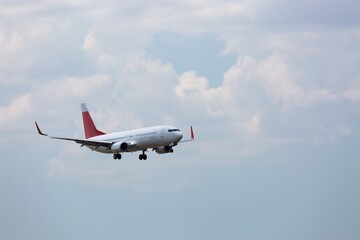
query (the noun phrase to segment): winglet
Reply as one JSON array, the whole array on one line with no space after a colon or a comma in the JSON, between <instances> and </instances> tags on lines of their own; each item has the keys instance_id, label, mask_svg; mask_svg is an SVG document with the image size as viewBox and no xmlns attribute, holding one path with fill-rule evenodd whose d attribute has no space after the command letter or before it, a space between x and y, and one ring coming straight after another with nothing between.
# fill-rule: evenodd
<instances>
[{"instance_id":1,"label":"winglet","mask_svg":"<svg viewBox=\"0 0 360 240\"><path fill-rule=\"evenodd\" d=\"M196 139L194 138L194 134L192 126L190 126L191 137L191 141L192 140Z\"/></svg>"},{"instance_id":2,"label":"winglet","mask_svg":"<svg viewBox=\"0 0 360 240\"><path fill-rule=\"evenodd\" d=\"M182 140L178 143L181 143L193 141L195 140L194 133L192 126L190 126L190 134L191 138L190 139Z\"/></svg>"},{"instance_id":3,"label":"winglet","mask_svg":"<svg viewBox=\"0 0 360 240\"><path fill-rule=\"evenodd\" d=\"M37 130L39 134L44 136L48 136L48 135L43 133L38 125L36 121L35 122L35 123Z\"/></svg>"}]
</instances>

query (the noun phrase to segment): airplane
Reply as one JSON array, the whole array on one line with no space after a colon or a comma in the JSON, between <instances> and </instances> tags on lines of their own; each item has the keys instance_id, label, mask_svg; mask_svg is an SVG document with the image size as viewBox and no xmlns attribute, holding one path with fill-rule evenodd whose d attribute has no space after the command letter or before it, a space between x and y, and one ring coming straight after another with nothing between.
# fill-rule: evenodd
<instances>
[{"instance_id":1,"label":"airplane","mask_svg":"<svg viewBox=\"0 0 360 240\"><path fill-rule=\"evenodd\" d=\"M81 104L83 124L84 125L85 139L51 136L42 132L37 122L35 121L38 134L54 139L72 141L81 145L80 147L86 146L93 151L102 153L113 154L113 160L122 159L122 153L130 152L143 151L139 156L139 160L147 160L147 156L145 153L149 148L159 154L173 153L173 147L180 143L194 141L194 134L192 126L190 126L190 139L182 140L183 135L178 128L172 126L164 125L143 128L131 130L112 133L105 133L97 129L92 119L85 103Z\"/></svg>"}]
</instances>

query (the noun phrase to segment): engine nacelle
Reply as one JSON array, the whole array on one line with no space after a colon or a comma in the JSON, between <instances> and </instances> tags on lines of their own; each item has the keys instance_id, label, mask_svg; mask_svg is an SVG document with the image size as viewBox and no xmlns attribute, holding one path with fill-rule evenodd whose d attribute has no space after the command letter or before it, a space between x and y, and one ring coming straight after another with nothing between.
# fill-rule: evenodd
<instances>
[{"instance_id":1,"label":"engine nacelle","mask_svg":"<svg viewBox=\"0 0 360 240\"><path fill-rule=\"evenodd\" d=\"M161 154L169 153L173 153L173 148L169 146L165 146L163 147L159 147L155 148L156 153Z\"/></svg>"},{"instance_id":2,"label":"engine nacelle","mask_svg":"<svg viewBox=\"0 0 360 240\"><path fill-rule=\"evenodd\" d=\"M120 151L127 151L128 149L128 144L125 142L118 142L114 143L111 147L111 150L115 152Z\"/></svg>"}]
</instances>

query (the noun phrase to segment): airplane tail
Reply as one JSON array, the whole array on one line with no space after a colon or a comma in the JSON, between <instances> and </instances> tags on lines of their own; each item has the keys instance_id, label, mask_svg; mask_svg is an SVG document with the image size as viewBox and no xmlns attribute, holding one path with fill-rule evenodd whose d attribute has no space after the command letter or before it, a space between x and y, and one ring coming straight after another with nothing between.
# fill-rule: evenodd
<instances>
[{"instance_id":1,"label":"airplane tail","mask_svg":"<svg viewBox=\"0 0 360 240\"><path fill-rule=\"evenodd\" d=\"M85 134L85 136L87 139L93 137L105 134L105 133L98 130L97 130L89 113L85 103L82 103L81 106L83 122Z\"/></svg>"}]
</instances>

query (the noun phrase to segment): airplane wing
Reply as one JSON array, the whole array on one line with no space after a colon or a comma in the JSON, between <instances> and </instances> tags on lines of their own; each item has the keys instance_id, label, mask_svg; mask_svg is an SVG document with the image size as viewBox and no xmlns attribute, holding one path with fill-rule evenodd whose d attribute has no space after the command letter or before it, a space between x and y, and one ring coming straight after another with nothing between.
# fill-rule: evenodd
<instances>
[{"instance_id":1,"label":"airplane wing","mask_svg":"<svg viewBox=\"0 0 360 240\"><path fill-rule=\"evenodd\" d=\"M114 142L104 141L96 141L84 139L71 138L61 137L49 136L41 131L40 127L38 125L36 121L35 123L36 127L38 132L40 135L49 137L49 138L62 140L73 141L79 144L81 144L81 148L83 146L87 146L104 147L110 149Z\"/></svg>"}]
</instances>

